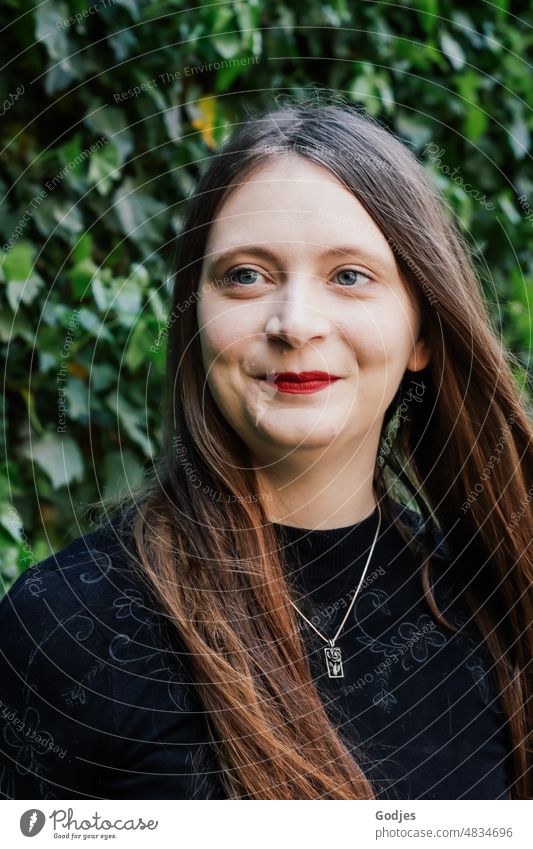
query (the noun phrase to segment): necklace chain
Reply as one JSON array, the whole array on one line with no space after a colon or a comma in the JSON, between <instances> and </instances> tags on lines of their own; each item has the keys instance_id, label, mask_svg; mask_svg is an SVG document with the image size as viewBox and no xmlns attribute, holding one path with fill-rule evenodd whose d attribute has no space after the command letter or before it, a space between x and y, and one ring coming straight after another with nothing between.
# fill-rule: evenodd
<instances>
[{"instance_id":1,"label":"necklace chain","mask_svg":"<svg viewBox=\"0 0 533 849\"><path fill-rule=\"evenodd\" d=\"M291 599L291 604L299 614L313 629L321 639L325 642L333 649L337 640L352 609L359 592L369 565L378 537L381 524L382 515L379 503L377 504L378 514L378 525L367 561L351 602L341 623L333 639L326 638L300 610Z\"/></svg>"}]
</instances>

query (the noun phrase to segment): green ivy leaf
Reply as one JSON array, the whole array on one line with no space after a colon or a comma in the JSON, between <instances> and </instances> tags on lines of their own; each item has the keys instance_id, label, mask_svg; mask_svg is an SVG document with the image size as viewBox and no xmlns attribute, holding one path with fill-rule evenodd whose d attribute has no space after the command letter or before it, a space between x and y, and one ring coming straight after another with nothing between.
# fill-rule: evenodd
<instances>
[{"instance_id":1,"label":"green ivy leaf","mask_svg":"<svg viewBox=\"0 0 533 849\"><path fill-rule=\"evenodd\" d=\"M160 212L166 211L166 206L151 196L144 193L136 187L132 179L127 177L115 192L113 204L123 233L136 242L144 242L151 245L158 246L162 243L162 231L166 222Z\"/></svg>"},{"instance_id":2,"label":"green ivy leaf","mask_svg":"<svg viewBox=\"0 0 533 849\"><path fill-rule=\"evenodd\" d=\"M113 451L106 455L104 462L104 477L105 483L104 494L104 498L127 494L141 484L144 476L143 466L131 451L124 450L122 451Z\"/></svg>"},{"instance_id":3,"label":"green ivy leaf","mask_svg":"<svg viewBox=\"0 0 533 849\"><path fill-rule=\"evenodd\" d=\"M120 153L117 147L110 143L98 149L91 154L88 175L88 181L90 185L95 185L96 190L103 196L107 195L111 189L114 181L120 180L121 175L120 168L121 160Z\"/></svg>"},{"instance_id":4,"label":"green ivy leaf","mask_svg":"<svg viewBox=\"0 0 533 849\"><path fill-rule=\"evenodd\" d=\"M93 241L90 233L84 232L79 238L72 249L71 255L74 262L78 263L90 257L92 253L92 247Z\"/></svg>"},{"instance_id":5,"label":"green ivy leaf","mask_svg":"<svg viewBox=\"0 0 533 849\"><path fill-rule=\"evenodd\" d=\"M34 265L34 259L36 252L35 248L29 241L17 241L8 253L4 254L2 265L2 270L7 280L16 281L25 281L32 273Z\"/></svg>"},{"instance_id":6,"label":"green ivy leaf","mask_svg":"<svg viewBox=\"0 0 533 849\"><path fill-rule=\"evenodd\" d=\"M22 529L23 531L22 521L18 512L13 505L7 502L2 502L0 505L0 525L5 528L12 539L16 542L23 541Z\"/></svg>"},{"instance_id":7,"label":"green ivy leaf","mask_svg":"<svg viewBox=\"0 0 533 849\"><path fill-rule=\"evenodd\" d=\"M440 37L440 41L442 49L452 66L455 70L459 70L465 65L465 55L460 45L448 33L443 32Z\"/></svg>"},{"instance_id":8,"label":"green ivy leaf","mask_svg":"<svg viewBox=\"0 0 533 849\"><path fill-rule=\"evenodd\" d=\"M153 458L154 454L154 448L152 442L143 429L145 420L138 410L124 398L119 396L118 389L106 397L106 403L108 407L117 417L121 426L127 434L136 444L140 446L144 454L149 458Z\"/></svg>"},{"instance_id":9,"label":"green ivy leaf","mask_svg":"<svg viewBox=\"0 0 533 849\"><path fill-rule=\"evenodd\" d=\"M98 268L91 259L88 257L78 262L68 271L67 276L70 282L73 296L77 299L87 296L87 292L91 291L91 287L94 286L94 280L97 279Z\"/></svg>"},{"instance_id":10,"label":"green ivy leaf","mask_svg":"<svg viewBox=\"0 0 533 849\"><path fill-rule=\"evenodd\" d=\"M38 275L33 275L26 280L18 280L10 281L7 285L6 294L8 302L13 312L17 312L21 302L27 304L31 304L36 297L44 282Z\"/></svg>"},{"instance_id":11,"label":"green ivy leaf","mask_svg":"<svg viewBox=\"0 0 533 849\"><path fill-rule=\"evenodd\" d=\"M47 432L42 438L22 446L22 452L28 459L37 464L50 480L54 489L65 486L75 481L82 481L84 474L84 464L81 452L76 442L72 437L62 434Z\"/></svg>"}]
</instances>

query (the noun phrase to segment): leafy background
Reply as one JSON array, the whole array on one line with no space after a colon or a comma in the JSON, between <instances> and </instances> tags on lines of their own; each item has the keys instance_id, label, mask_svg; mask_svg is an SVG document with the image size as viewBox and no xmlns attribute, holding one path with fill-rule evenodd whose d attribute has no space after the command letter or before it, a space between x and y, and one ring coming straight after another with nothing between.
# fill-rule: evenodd
<instances>
[{"instance_id":1,"label":"leafy background","mask_svg":"<svg viewBox=\"0 0 533 849\"><path fill-rule=\"evenodd\" d=\"M160 405L164 344L150 351L167 318L171 245L180 226L182 205L209 156L248 113L311 86L332 89L359 104L399 135L417 154L459 218L473 252L498 333L524 365L515 374L529 406L533 395L530 376L533 216L521 196L533 207L530 143L533 128L530 66L525 61L533 41L531 8L527 3L420 0L388 4L373 2L248 2L198 3L104 0L88 5L87 0L31 2L4 0L1 11L3 61L0 82L1 147L0 186L2 201L0 248L0 341L4 366L1 420L3 447L0 470L0 560L5 589L26 568L88 529L79 518L86 503L136 484L160 445ZM494 206L489 210L445 174L444 164L470 184ZM65 433L58 432L58 374L64 375L67 411ZM439 164L423 152L429 143L443 150ZM137 97L126 92L145 83ZM78 14L80 21L57 25Z\"/></svg>"}]
</instances>

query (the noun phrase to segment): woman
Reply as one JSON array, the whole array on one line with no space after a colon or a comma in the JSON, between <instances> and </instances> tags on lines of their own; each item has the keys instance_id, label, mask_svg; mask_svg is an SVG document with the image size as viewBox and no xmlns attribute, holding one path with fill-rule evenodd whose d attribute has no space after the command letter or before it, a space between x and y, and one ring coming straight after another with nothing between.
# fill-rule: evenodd
<instances>
[{"instance_id":1,"label":"woman","mask_svg":"<svg viewBox=\"0 0 533 849\"><path fill-rule=\"evenodd\" d=\"M495 338L468 253L416 159L395 136L347 104L289 105L248 120L212 159L191 201L177 251L175 287L169 320L164 452L149 485L107 523L21 576L4 601L0 618L5 708L0 786L7 797L351 799L386 798L532 798L528 737L531 726L530 682L525 673L531 658L531 517L527 489L532 477L531 424L509 369L514 360Z\"/></svg>"}]
</instances>

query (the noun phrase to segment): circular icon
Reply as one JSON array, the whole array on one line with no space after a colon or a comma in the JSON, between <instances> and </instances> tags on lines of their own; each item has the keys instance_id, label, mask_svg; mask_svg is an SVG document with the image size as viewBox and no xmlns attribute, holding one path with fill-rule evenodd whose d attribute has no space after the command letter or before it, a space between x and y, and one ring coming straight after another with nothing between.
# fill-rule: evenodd
<instances>
[{"instance_id":1,"label":"circular icon","mask_svg":"<svg viewBox=\"0 0 533 849\"><path fill-rule=\"evenodd\" d=\"M44 826L46 819L45 814L41 811L37 809L30 809L23 813L20 819L20 828L23 835L28 837L32 837L38 834Z\"/></svg>"}]
</instances>

